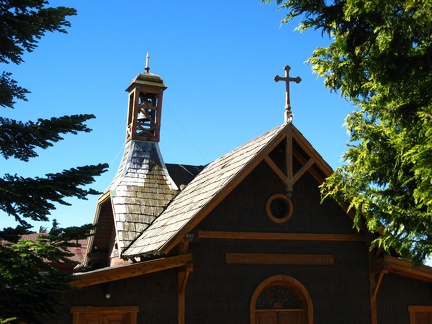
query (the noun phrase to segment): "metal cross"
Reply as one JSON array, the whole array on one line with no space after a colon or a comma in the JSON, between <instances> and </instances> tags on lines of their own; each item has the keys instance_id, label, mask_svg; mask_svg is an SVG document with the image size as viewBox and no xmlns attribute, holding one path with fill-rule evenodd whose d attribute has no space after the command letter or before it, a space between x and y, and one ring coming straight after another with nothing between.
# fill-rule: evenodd
<instances>
[{"instance_id":1,"label":"metal cross","mask_svg":"<svg viewBox=\"0 0 432 324\"><path fill-rule=\"evenodd\" d=\"M294 81L294 82L298 83L302 82L300 77L293 78L289 77L289 70L291 69L288 65L284 67L285 73L285 77L281 77L277 75L274 78L275 82L281 81L285 81L286 83L286 96L285 117L285 123L291 122L293 115L291 111L290 98L290 96L289 83Z\"/></svg>"}]
</instances>

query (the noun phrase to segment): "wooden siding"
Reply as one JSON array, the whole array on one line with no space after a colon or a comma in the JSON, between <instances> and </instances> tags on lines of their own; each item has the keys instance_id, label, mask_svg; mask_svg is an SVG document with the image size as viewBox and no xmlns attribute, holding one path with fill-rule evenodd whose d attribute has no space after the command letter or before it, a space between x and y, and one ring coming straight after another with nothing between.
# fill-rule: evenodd
<instances>
[{"instance_id":1,"label":"wooden siding","mask_svg":"<svg viewBox=\"0 0 432 324\"><path fill-rule=\"evenodd\" d=\"M303 284L310 294L314 307L314 318L317 323L337 323L343 318L345 322L362 324L370 322L368 247L364 240L354 241L317 241L255 240L251 238L243 240L208 238L189 244L194 258L194 271L190 276L186 293L186 322L227 323L249 323L249 303L255 289L265 279L278 274L290 276ZM329 201L321 205L317 180L308 172L303 175L294 186L293 198L294 214L288 222L280 224L275 223L266 216L265 207L267 198L276 193L284 191L284 185L270 167L264 161L197 226L194 232L203 231L217 231L266 233L341 234L358 234L352 227L351 220L335 202ZM308 254L331 255L334 261L334 265L276 264L227 264L225 256L230 253L257 254L280 254L301 255Z\"/></svg>"},{"instance_id":2,"label":"wooden siding","mask_svg":"<svg viewBox=\"0 0 432 324\"><path fill-rule=\"evenodd\" d=\"M191 226L190 222L200 213L204 217L208 211L206 208L211 209L224 197L224 193L227 193L235 187L235 179L241 179L240 175L245 176L245 170L246 166L251 167L251 162L257 159L262 150L268 146L272 141L285 136L285 127L280 126L240 147L220 158L209 165L183 190L169 206L165 212L131 245L124 255L133 256L149 253L168 252L170 249L166 244L171 243L170 248L177 242L170 242L173 238L177 236L179 240L183 239L179 233L182 233L186 225Z\"/></svg>"},{"instance_id":3,"label":"wooden siding","mask_svg":"<svg viewBox=\"0 0 432 324\"><path fill-rule=\"evenodd\" d=\"M422 281L391 273L386 273L383 277L377 296L378 324L403 324L410 323L410 319L408 306L432 305L432 284Z\"/></svg>"},{"instance_id":4,"label":"wooden siding","mask_svg":"<svg viewBox=\"0 0 432 324\"><path fill-rule=\"evenodd\" d=\"M80 288L75 288L67 294L67 299L70 306L91 306L106 307L135 306L139 308L137 315L137 323L168 324L172 324L177 323L177 268L167 270L136 277L114 281L108 284L103 284ZM45 318L41 321L46 324L72 323L72 315L70 312L70 307L66 306L54 318L50 317ZM105 298L106 291L110 293L110 299Z\"/></svg>"}]
</instances>

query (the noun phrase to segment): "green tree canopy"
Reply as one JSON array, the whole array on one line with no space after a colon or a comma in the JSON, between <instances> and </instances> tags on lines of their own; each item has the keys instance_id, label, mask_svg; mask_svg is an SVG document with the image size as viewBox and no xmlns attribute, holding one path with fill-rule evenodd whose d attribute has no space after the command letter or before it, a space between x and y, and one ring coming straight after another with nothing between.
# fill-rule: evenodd
<instances>
[{"instance_id":1,"label":"green tree canopy","mask_svg":"<svg viewBox=\"0 0 432 324\"><path fill-rule=\"evenodd\" d=\"M299 30L316 29L329 38L330 44L327 48L317 47L309 61L315 73L324 78L326 87L339 93L357 108L346 117L346 126L350 136L350 143L343 157L345 162L321 187L323 196L346 202L356 211L355 225L359 226L364 220L370 231L383 234L374 242L387 249L395 249L399 254L418 262L423 261L432 251L432 58L432 0L341 0L270 0L288 11L284 23L296 17L300 19Z\"/></svg>"},{"instance_id":2,"label":"green tree canopy","mask_svg":"<svg viewBox=\"0 0 432 324\"><path fill-rule=\"evenodd\" d=\"M50 231L33 241L20 240L21 235L29 232L32 227L29 221L47 221L56 203L67 205L66 197L76 197L83 200L97 191L86 187L93 182L95 177L106 171L108 164L97 164L77 167L32 178L27 178L6 173L0 179L0 209L3 213L0 217L13 217L19 224L14 228L6 228L0 231L0 240L6 240L6 244L0 245L0 322L9 321L14 318L33 323L43 314L54 314L56 306L60 303L62 294L69 286L70 276L62 273L49 264L69 261L70 253L67 249L77 240L89 236L91 225L69 228L60 228L55 220ZM22 55L26 52L32 52L37 46L39 40L47 32L67 32L64 28L71 26L66 17L77 14L75 9L63 7L49 7L49 2L44 0L0 0L0 65L23 63ZM89 114L76 115L56 117L34 121L20 121L0 117L0 152L3 158L7 159L11 158L26 161L36 157L38 148L46 149L62 139L62 134L74 134L91 131L85 123L96 116ZM16 100L25 100L29 91L19 85L10 72L3 71L0 77L0 106L6 109L14 108Z\"/></svg>"}]
</instances>

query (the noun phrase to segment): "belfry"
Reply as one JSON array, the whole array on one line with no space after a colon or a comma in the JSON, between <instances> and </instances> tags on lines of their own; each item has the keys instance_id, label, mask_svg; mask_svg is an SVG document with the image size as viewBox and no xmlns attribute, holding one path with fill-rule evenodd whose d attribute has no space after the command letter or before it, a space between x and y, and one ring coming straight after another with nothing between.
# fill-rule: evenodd
<instances>
[{"instance_id":1,"label":"belfry","mask_svg":"<svg viewBox=\"0 0 432 324\"><path fill-rule=\"evenodd\" d=\"M163 92L167 87L160 76L150 73L149 60L149 54L147 54L145 72L138 74L132 81L128 88L125 90L129 92L129 101L127 127L127 141L131 139L145 141L159 142L162 111L162 104Z\"/></svg>"}]
</instances>

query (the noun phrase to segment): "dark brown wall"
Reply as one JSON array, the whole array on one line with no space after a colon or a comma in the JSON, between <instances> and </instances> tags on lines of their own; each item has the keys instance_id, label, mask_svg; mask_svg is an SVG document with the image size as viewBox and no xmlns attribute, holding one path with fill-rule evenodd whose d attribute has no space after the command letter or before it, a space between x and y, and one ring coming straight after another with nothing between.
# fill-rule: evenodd
<instances>
[{"instance_id":1,"label":"dark brown wall","mask_svg":"<svg viewBox=\"0 0 432 324\"><path fill-rule=\"evenodd\" d=\"M138 323L158 323L162 324L177 323L177 269L172 269L133 278L114 281L108 285L104 284L92 286L84 288L77 288L68 295L68 301L70 305L75 306L139 306L138 319ZM70 313L70 306L64 308L61 314L53 319L45 319L42 323L49 324L54 323L61 324L72 323L72 316ZM111 297L107 300L104 295L108 287Z\"/></svg>"},{"instance_id":2,"label":"dark brown wall","mask_svg":"<svg viewBox=\"0 0 432 324\"><path fill-rule=\"evenodd\" d=\"M302 242L204 239L192 244L191 248L194 258L194 271L190 277L186 292L186 323L249 323L249 310L251 297L255 289L263 280L274 275L282 274L290 276L301 282L309 292L314 306L315 323L336 323L343 319L350 323L366 323L370 321L369 283L368 266L368 250L365 242ZM244 180L197 228L202 230L272 232L325 233L354 233L350 219L339 206L331 201L321 204L317 182L307 173L295 184L293 197L294 213L291 220L283 224L274 223L266 216L265 205L268 197L276 193L283 193L284 185L264 162ZM248 265L226 264L224 255L229 252L245 253L318 254L334 254L334 265L309 266L291 265Z\"/></svg>"},{"instance_id":3,"label":"dark brown wall","mask_svg":"<svg viewBox=\"0 0 432 324\"><path fill-rule=\"evenodd\" d=\"M378 316L380 320L379 324L390 324L409 323L409 315L408 306L411 305L415 306L428 305L432 305L432 285L429 283L390 273L384 275L377 297Z\"/></svg>"}]
</instances>

